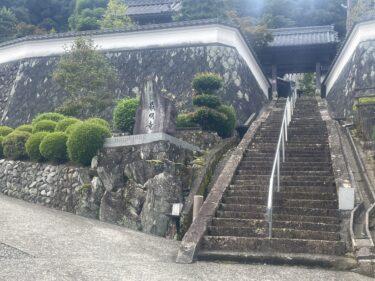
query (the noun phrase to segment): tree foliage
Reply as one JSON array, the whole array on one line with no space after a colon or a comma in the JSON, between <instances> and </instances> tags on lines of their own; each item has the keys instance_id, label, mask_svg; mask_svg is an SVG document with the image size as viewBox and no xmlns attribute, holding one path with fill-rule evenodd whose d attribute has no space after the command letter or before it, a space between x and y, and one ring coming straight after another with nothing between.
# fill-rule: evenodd
<instances>
[{"instance_id":1,"label":"tree foliage","mask_svg":"<svg viewBox=\"0 0 375 281\"><path fill-rule=\"evenodd\" d=\"M120 0L109 0L105 13L101 20L99 22L101 29L112 28L120 28L127 27L135 25L134 24L130 17L126 14L128 9L124 2Z\"/></svg>"},{"instance_id":2,"label":"tree foliage","mask_svg":"<svg viewBox=\"0 0 375 281\"><path fill-rule=\"evenodd\" d=\"M75 116L86 117L98 115L98 111L102 110L112 102L110 89L112 84L117 80L117 74L114 68L103 54L99 52L98 47L94 43L92 39L86 38L79 38L74 41L71 47L67 48L65 54L60 60L53 74L54 79L65 91L71 95L71 99L64 104L66 110L63 113ZM67 112L70 108L72 112Z\"/></svg>"},{"instance_id":3,"label":"tree foliage","mask_svg":"<svg viewBox=\"0 0 375 281\"><path fill-rule=\"evenodd\" d=\"M74 10L72 14L69 19L69 29L79 31L88 30L94 30L100 28L100 20L105 13L106 5L107 7L108 0L76 0Z\"/></svg>"},{"instance_id":4,"label":"tree foliage","mask_svg":"<svg viewBox=\"0 0 375 281\"><path fill-rule=\"evenodd\" d=\"M16 28L17 23L17 19L14 13L10 9L3 7L0 10L0 42L3 42L11 39L15 37L17 31Z\"/></svg>"}]
</instances>

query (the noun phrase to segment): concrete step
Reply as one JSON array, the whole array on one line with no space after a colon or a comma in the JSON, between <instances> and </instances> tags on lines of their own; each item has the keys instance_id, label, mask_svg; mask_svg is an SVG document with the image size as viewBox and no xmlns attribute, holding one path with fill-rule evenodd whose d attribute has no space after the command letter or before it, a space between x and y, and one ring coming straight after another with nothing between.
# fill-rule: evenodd
<instances>
[{"instance_id":1,"label":"concrete step","mask_svg":"<svg viewBox=\"0 0 375 281\"><path fill-rule=\"evenodd\" d=\"M275 206L273 212L275 214L301 215L302 216L316 216L333 217L338 216L338 209L313 208L297 207L287 207ZM259 213L266 214L266 205L248 205L230 204L226 204L220 203L219 207L221 211L244 212L248 212Z\"/></svg>"},{"instance_id":2,"label":"concrete step","mask_svg":"<svg viewBox=\"0 0 375 281\"><path fill-rule=\"evenodd\" d=\"M332 224L312 222L296 221L291 221L273 220L273 227L276 228L282 229L286 228L300 230L320 231L331 232L339 232L340 228L340 224ZM212 222L212 226L225 227L236 227L268 228L268 222L263 219L247 219L225 218L214 218Z\"/></svg>"},{"instance_id":3,"label":"concrete step","mask_svg":"<svg viewBox=\"0 0 375 281\"><path fill-rule=\"evenodd\" d=\"M281 192L297 192L316 193L329 193L336 194L336 188L335 184L330 186L282 186L281 190L283 191ZM243 184L241 185L231 184L228 190L243 191L263 191L268 192L268 184L266 185L249 185Z\"/></svg>"},{"instance_id":4,"label":"concrete step","mask_svg":"<svg viewBox=\"0 0 375 281\"><path fill-rule=\"evenodd\" d=\"M336 200L337 196L335 193L330 193L326 192L322 193L316 192L313 193L309 192L291 192L284 189L283 191L275 193L275 198L286 199L301 199L305 200L309 199L314 200ZM255 197L268 198L268 191L260 190L244 190L240 190L230 189L226 191L225 196L226 198L233 197Z\"/></svg>"},{"instance_id":5,"label":"concrete step","mask_svg":"<svg viewBox=\"0 0 375 281\"><path fill-rule=\"evenodd\" d=\"M236 251L244 252L249 251L268 252L299 253L321 254L330 255L345 255L345 243L340 241L310 240L297 239L275 238L269 239L265 238L218 236L204 236L202 243L202 248L206 250Z\"/></svg>"},{"instance_id":6,"label":"concrete step","mask_svg":"<svg viewBox=\"0 0 375 281\"><path fill-rule=\"evenodd\" d=\"M273 225L272 232L272 237L275 238L301 239L317 240L336 241L340 241L340 234L338 233L321 231L303 230L299 230L287 228L278 228ZM208 229L208 236L224 236L247 237L268 237L268 227L255 228L249 227L219 226L209 226Z\"/></svg>"},{"instance_id":7,"label":"concrete step","mask_svg":"<svg viewBox=\"0 0 375 281\"><path fill-rule=\"evenodd\" d=\"M273 213L273 220L276 221L288 222L301 223L322 224L326 224L337 225L339 222L339 218L336 216L308 216L288 214L281 214ZM218 210L217 213L217 218L224 219L234 220L238 219L251 220L265 220L265 213L261 212L255 212L251 213L247 212L232 211L228 211Z\"/></svg>"},{"instance_id":8,"label":"concrete step","mask_svg":"<svg viewBox=\"0 0 375 281\"><path fill-rule=\"evenodd\" d=\"M332 200L315 199L317 200L307 199L285 198L275 196L273 202L273 206L276 207L301 208L307 208L330 209L338 209L338 204L337 200ZM250 205L267 205L268 196L260 197L239 197L231 196L229 197L224 197L222 200L223 204L231 204L235 205L235 204L243 206Z\"/></svg>"},{"instance_id":9,"label":"concrete step","mask_svg":"<svg viewBox=\"0 0 375 281\"><path fill-rule=\"evenodd\" d=\"M296 170L294 170L291 168L286 169L282 167L281 170L281 175L284 176L316 176L323 177L332 176L332 171L315 171L317 170L312 171L308 168ZM263 169L245 168L239 169L236 171L236 175L255 176L257 175L262 176L269 176L271 175L272 167L270 164L269 167L265 169L263 166Z\"/></svg>"},{"instance_id":10,"label":"concrete step","mask_svg":"<svg viewBox=\"0 0 375 281\"><path fill-rule=\"evenodd\" d=\"M294 161L296 162L285 162L281 164L282 169L296 169L301 168L299 169L304 170L307 168L311 168L312 172L314 170L332 170L331 162L327 161L309 162L300 162ZM255 159L255 157L249 157L241 161L240 165L239 166L240 168L245 167L268 167L272 166L273 162L274 159L270 158L269 160L263 158Z\"/></svg>"}]
</instances>

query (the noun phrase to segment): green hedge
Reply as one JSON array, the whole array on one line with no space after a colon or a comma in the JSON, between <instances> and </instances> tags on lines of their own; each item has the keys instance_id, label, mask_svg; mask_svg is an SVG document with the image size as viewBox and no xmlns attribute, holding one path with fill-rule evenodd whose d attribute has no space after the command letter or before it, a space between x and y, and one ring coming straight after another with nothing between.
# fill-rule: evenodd
<instances>
[{"instance_id":1,"label":"green hedge","mask_svg":"<svg viewBox=\"0 0 375 281\"><path fill-rule=\"evenodd\" d=\"M11 128L7 126L0 126L0 136L3 136L4 137L8 135L14 131L13 128Z\"/></svg>"},{"instance_id":2,"label":"green hedge","mask_svg":"<svg viewBox=\"0 0 375 281\"><path fill-rule=\"evenodd\" d=\"M90 123L95 124L106 127L106 128L111 129L110 125L106 120L99 118L90 118L83 121L86 123Z\"/></svg>"},{"instance_id":3,"label":"green hedge","mask_svg":"<svg viewBox=\"0 0 375 281\"><path fill-rule=\"evenodd\" d=\"M193 97L193 104L196 106L201 107L205 106L211 108L216 108L220 106L221 105L221 101L219 97L212 95L203 94L201 95L197 95Z\"/></svg>"},{"instance_id":4,"label":"green hedge","mask_svg":"<svg viewBox=\"0 0 375 281\"><path fill-rule=\"evenodd\" d=\"M200 126L192 121L193 115L193 113L188 113L186 114L179 114L177 117L176 126L180 128L183 128L198 127Z\"/></svg>"},{"instance_id":5,"label":"green hedge","mask_svg":"<svg viewBox=\"0 0 375 281\"><path fill-rule=\"evenodd\" d=\"M226 121L227 123L227 119L228 119L226 115L216 110L209 108L205 107L201 107L196 110L193 115L192 120L194 122L200 125L203 130L212 131L217 132L220 136L222 136L218 133L221 132L221 128Z\"/></svg>"},{"instance_id":6,"label":"green hedge","mask_svg":"<svg viewBox=\"0 0 375 281\"><path fill-rule=\"evenodd\" d=\"M4 138L5 137L0 136L0 158L4 158L3 147L2 143Z\"/></svg>"},{"instance_id":7,"label":"green hedge","mask_svg":"<svg viewBox=\"0 0 375 281\"><path fill-rule=\"evenodd\" d=\"M79 126L79 125L83 123L84 122L80 121L78 122L77 122L71 125L66 128L65 133L69 136L73 130Z\"/></svg>"},{"instance_id":8,"label":"green hedge","mask_svg":"<svg viewBox=\"0 0 375 281\"><path fill-rule=\"evenodd\" d=\"M88 122L84 122L72 130L68 139L67 145L69 157L72 161L80 163L84 165L90 165L92 159L102 147L104 143L104 139L111 136L111 132L108 128L92 123Z\"/></svg>"},{"instance_id":9,"label":"green hedge","mask_svg":"<svg viewBox=\"0 0 375 281\"><path fill-rule=\"evenodd\" d=\"M26 125L22 125L16 128L15 130L18 131L22 131L32 133L33 127L33 126L29 124L24 124Z\"/></svg>"},{"instance_id":10,"label":"green hedge","mask_svg":"<svg viewBox=\"0 0 375 281\"><path fill-rule=\"evenodd\" d=\"M41 155L46 159L53 162L60 163L66 162L68 158L67 151L67 143L68 137L65 133L61 132L55 132L49 134L43 138L41 142L39 147Z\"/></svg>"},{"instance_id":11,"label":"green hedge","mask_svg":"<svg viewBox=\"0 0 375 281\"><path fill-rule=\"evenodd\" d=\"M31 135L31 136L27 141L25 145L26 151L30 159L36 161L40 161L44 160L44 158L40 152L40 144L44 138L46 136L50 133L47 132L41 132Z\"/></svg>"},{"instance_id":12,"label":"green hedge","mask_svg":"<svg viewBox=\"0 0 375 281\"><path fill-rule=\"evenodd\" d=\"M42 120L33 124L33 128L32 133L45 132L54 132L57 124L58 123L50 120Z\"/></svg>"},{"instance_id":13,"label":"green hedge","mask_svg":"<svg viewBox=\"0 0 375 281\"><path fill-rule=\"evenodd\" d=\"M58 122L63 119L66 118L65 116L59 113L53 112L49 112L47 113L43 113L36 116L32 121L32 125L39 122L40 121L44 120L48 120L56 122Z\"/></svg>"},{"instance_id":14,"label":"green hedge","mask_svg":"<svg viewBox=\"0 0 375 281\"><path fill-rule=\"evenodd\" d=\"M67 128L71 125L76 124L74 123L80 122L80 120L76 118L72 118L72 117L70 118L66 118L59 121L56 126L55 129L56 132L65 132Z\"/></svg>"},{"instance_id":15,"label":"green hedge","mask_svg":"<svg viewBox=\"0 0 375 281\"><path fill-rule=\"evenodd\" d=\"M140 102L139 98L126 98L119 101L116 106L113 115L113 121L115 128L123 132L127 132L131 134L133 133L135 122L136 113Z\"/></svg>"},{"instance_id":16,"label":"green hedge","mask_svg":"<svg viewBox=\"0 0 375 281\"><path fill-rule=\"evenodd\" d=\"M27 141L31 135L30 133L21 131L15 131L5 137L3 141L3 150L5 158L8 158L16 160L21 159L27 158L27 154L26 150L25 145Z\"/></svg>"},{"instance_id":17,"label":"green hedge","mask_svg":"<svg viewBox=\"0 0 375 281\"><path fill-rule=\"evenodd\" d=\"M231 106L223 105L221 105L217 110L227 116L227 120L226 120L221 128L218 133L221 136L225 138L230 137L233 135L235 128L237 120L236 115L235 109Z\"/></svg>"},{"instance_id":18,"label":"green hedge","mask_svg":"<svg viewBox=\"0 0 375 281\"><path fill-rule=\"evenodd\" d=\"M207 72L202 72L204 73L199 73L195 75L192 82L192 86L196 93L199 94L213 94L223 86L223 80L218 74Z\"/></svg>"}]
</instances>

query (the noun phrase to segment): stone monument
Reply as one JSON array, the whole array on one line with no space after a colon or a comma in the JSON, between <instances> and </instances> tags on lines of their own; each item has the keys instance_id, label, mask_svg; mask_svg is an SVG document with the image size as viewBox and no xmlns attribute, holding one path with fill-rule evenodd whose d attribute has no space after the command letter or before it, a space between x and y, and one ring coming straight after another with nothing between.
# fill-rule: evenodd
<instances>
[{"instance_id":1,"label":"stone monument","mask_svg":"<svg viewBox=\"0 0 375 281\"><path fill-rule=\"evenodd\" d=\"M162 94L156 87L151 78L148 78L146 82L143 90L141 94L140 104L137 111L136 116L136 120L133 133L135 135L140 134L159 133L163 133L172 134L176 131L176 126L177 110L173 102Z\"/></svg>"}]
</instances>

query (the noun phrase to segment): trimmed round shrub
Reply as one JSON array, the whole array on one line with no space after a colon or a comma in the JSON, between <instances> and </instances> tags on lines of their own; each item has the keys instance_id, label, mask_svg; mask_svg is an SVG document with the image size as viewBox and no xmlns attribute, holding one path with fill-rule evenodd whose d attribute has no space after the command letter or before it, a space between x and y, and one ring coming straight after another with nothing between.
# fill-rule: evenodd
<instances>
[{"instance_id":1,"label":"trimmed round shrub","mask_svg":"<svg viewBox=\"0 0 375 281\"><path fill-rule=\"evenodd\" d=\"M26 150L25 145L27 141L31 135L30 133L22 131L15 131L5 137L2 143L3 145L3 150L5 158L9 158L15 160L27 158L27 154Z\"/></svg>"},{"instance_id":2,"label":"trimmed round shrub","mask_svg":"<svg viewBox=\"0 0 375 281\"><path fill-rule=\"evenodd\" d=\"M0 158L4 158L3 149L3 145L2 144L4 137L0 136Z\"/></svg>"},{"instance_id":3,"label":"trimmed round shrub","mask_svg":"<svg viewBox=\"0 0 375 281\"><path fill-rule=\"evenodd\" d=\"M16 128L15 130L18 131L22 131L32 133L33 127L33 126L29 124L24 124L26 125L22 125Z\"/></svg>"},{"instance_id":4,"label":"trimmed round shrub","mask_svg":"<svg viewBox=\"0 0 375 281\"><path fill-rule=\"evenodd\" d=\"M60 120L57 124L54 131L59 132L65 132L68 127L78 122L80 122L80 120L76 118L67 118Z\"/></svg>"},{"instance_id":5,"label":"trimmed round shrub","mask_svg":"<svg viewBox=\"0 0 375 281\"><path fill-rule=\"evenodd\" d=\"M201 107L205 106L211 108L216 108L220 106L221 105L221 101L219 97L212 95L203 94L201 95L197 95L193 97L193 104L196 106Z\"/></svg>"},{"instance_id":6,"label":"trimmed round shrub","mask_svg":"<svg viewBox=\"0 0 375 281\"><path fill-rule=\"evenodd\" d=\"M139 98L126 98L119 101L116 106L113 115L113 121L115 128L123 132L127 132L132 134L134 129L136 114L140 102Z\"/></svg>"},{"instance_id":7,"label":"trimmed round shrub","mask_svg":"<svg viewBox=\"0 0 375 281\"><path fill-rule=\"evenodd\" d=\"M84 122L80 121L78 122L77 122L71 125L66 128L65 133L69 136L73 130L79 126L79 125L83 123Z\"/></svg>"},{"instance_id":8,"label":"trimmed round shrub","mask_svg":"<svg viewBox=\"0 0 375 281\"><path fill-rule=\"evenodd\" d=\"M223 79L218 74L207 72L202 72L204 73L199 73L195 75L192 82L192 86L196 93L199 94L213 94L223 86Z\"/></svg>"},{"instance_id":9,"label":"trimmed round shrub","mask_svg":"<svg viewBox=\"0 0 375 281\"><path fill-rule=\"evenodd\" d=\"M43 132L54 132L57 124L56 122L49 120L42 120L34 124L33 125L33 129L32 133Z\"/></svg>"},{"instance_id":10,"label":"trimmed round shrub","mask_svg":"<svg viewBox=\"0 0 375 281\"><path fill-rule=\"evenodd\" d=\"M111 131L107 128L94 123L83 122L75 128L71 132L68 139L67 145L69 157L72 161L80 163L84 165L89 165L92 159L102 147L104 143L104 139L111 136Z\"/></svg>"},{"instance_id":11,"label":"trimmed round shrub","mask_svg":"<svg viewBox=\"0 0 375 281\"><path fill-rule=\"evenodd\" d=\"M11 128L7 126L0 126L0 136L3 136L4 137L8 135L14 131L13 128Z\"/></svg>"},{"instance_id":12,"label":"trimmed round shrub","mask_svg":"<svg viewBox=\"0 0 375 281\"><path fill-rule=\"evenodd\" d=\"M219 136L221 136L225 138L227 137L231 137L232 136L235 129L236 123L237 121L235 109L232 106L222 105L217 110L227 116L227 120L226 121L218 132Z\"/></svg>"},{"instance_id":13,"label":"trimmed round shrub","mask_svg":"<svg viewBox=\"0 0 375 281\"><path fill-rule=\"evenodd\" d=\"M186 114L179 114L177 117L176 126L180 128L187 128L194 127L198 127L200 126L192 121L193 115L192 113L188 113Z\"/></svg>"},{"instance_id":14,"label":"trimmed round shrub","mask_svg":"<svg viewBox=\"0 0 375 281\"><path fill-rule=\"evenodd\" d=\"M47 132L40 132L32 135L31 136L27 141L25 145L26 151L30 159L36 161L40 161L44 160L44 158L40 152L39 145L40 147L40 144L44 138L46 136L51 133Z\"/></svg>"},{"instance_id":15,"label":"trimmed round shrub","mask_svg":"<svg viewBox=\"0 0 375 281\"><path fill-rule=\"evenodd\" d=\"M66 162L68 158L67 151L67 143L68 137L65 133L61 132L55 132L49 134L44 137L40 144L39 149L42 156L46 159L53 162L60 163Z\"/></svg>"},{"instance_id":16,"label":"trimmed round shrub","mask_svg":"<svg viewBox=\"0 0 375 281\"><path fill-rule=\"evenodd\" d=\"M50 112L46 113L42 113L36 116L32 121L32 125L39 122L40 121L44 120L48 120L56 122L58 122L63 119L66 118L65 116L59 113L53 112Z\"/></svg>"},{"instance_id":17,"label":"trimmed round shrub","mask_svg":"<svg viewBox=\"0 0 375 281\"><path fill-rule=\"evenodd\" d=\"M217 132L219 136L223 136L221 134L221 128L225 122L227 122L228 117L224 114L216 110L209 108L205 107L201 107L194 112L192 119L192 121L200 125L203 130L212 131Z\"/></svg>"},{"instance_id":18,"label":"trimmed round shrub","mask_svg":"<svg viewBox=\"0 0 375 281\"><path fill-rule=\"evenodd\" d=\"M109 124L106 120L99 118L90 118L86 120L83 121L86 123L90 123L99 125L107 128L110 129L110 125Z\"/></svg>"}]
</instances>

